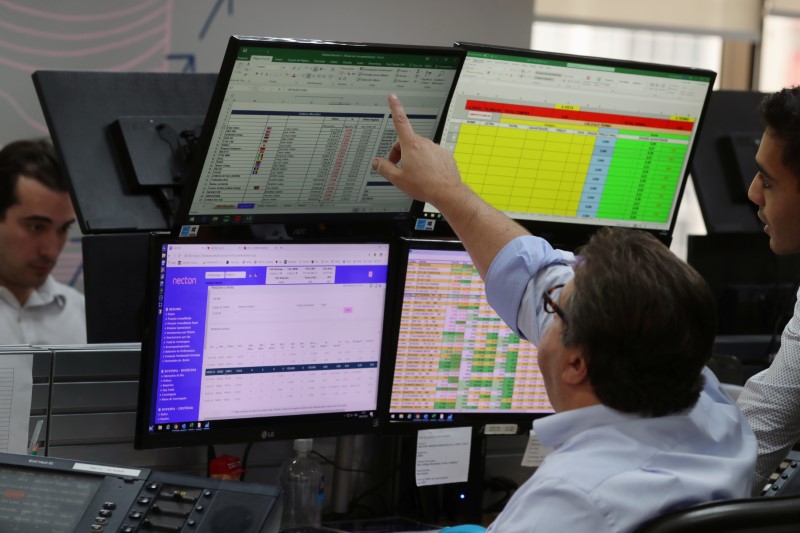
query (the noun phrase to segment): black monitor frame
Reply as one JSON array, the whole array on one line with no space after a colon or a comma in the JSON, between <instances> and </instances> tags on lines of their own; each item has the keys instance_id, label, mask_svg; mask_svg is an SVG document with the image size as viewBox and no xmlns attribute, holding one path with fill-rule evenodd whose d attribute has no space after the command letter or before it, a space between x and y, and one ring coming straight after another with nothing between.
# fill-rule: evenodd
<instances>
[{"instance_id":1,"label":"black monitor frame","mask_svg":"<svg viewBox=\"0 0 800 533\"><path fill-rule=\"evenodd\" d=\"M109 343L142 342L145 323L145 304L147 289L147 272L149 237L147 233L107 234L84 235L81 240L83 263L87 337L87 343Z\"/></svg>"},{"instance_id":2,"label":"black monitor frame","mask_svg":"<svg viewBox=\"0 0 800 533\"><path fill-rule=\"evenodd\" d=\"M252 54L254 50L280 50L288 53L318 52L347 58L348 54L375 54L380 62L382 54L403 56L430 63L430 56L440 57L448 70L454 69L454 77L437 113L431 138L436 141L441 129L441 119L447 106L465 55L464 51L446 47L367 43L258 37L231 36L221 66L216 85L203 128L204 134L198 149L198 157L183 192L176 221L176 232L188 225L222 225L288 223L297 224L344 223L362 224L366 222L407 225L412 204L409 198L407 208L398 211L372 212L362 208L345 212L309 212L314 207L304 207L302 213L297 207L269 206L270 212L249 214L245 208L233 207L229 213L216 210L208 213L200 213L193 206L207 165L212 161L209 152L217 129L222 127L221 116L229 112L225 98L240 54ZM387 156L393 139L384 138L393 128L385 98L390 92L395 91L402 97L404 89L394 86L387 86L385 95L378 101L370 103L386 122L387 130L379 140L376 155ZM287 114L314 113L293 108L287 111L285 105L279 113ZM334 183L327 173L325 179L326 184ZM253 148L253 160L257 159L258 150ZM347 59L336 60L345 63ZM309 203L309 199L302 200Z\"/></svg>"},{"instance_id":3,"label":"black monitor frame","mask_svg":"<svg viewBox=\"0 0 800 533\"><path fill-rule=\"evenodd\" d=\"M35 71L32 77L54 145L63 164L82 234L164 231L171 228L181 183L178 178L173 185L165 182L185 175L190 142L181 137L182 133L202 125L216 80L216 74L133 72L66 71Z\"/></svg>"},{"instance_id":4,"label":"black monitor frame","mask_svg":"<svg viewBox=\"0 0 800 533\"><path fill-rule=\"evenodd\" d=\"M159 307L162 246L172 244L195 244L199 245L240 244L247 246L272 245L335 244L388 244L388 255L382 338L379 366L387 365L386 356L392 333L393 315L392 317L397 242L394 238L378 239L346 239L274 241L265 241L261 239L229 239L222 242L218 236L203 236L185 239L162 233L153 233L150 239L150 251L146 318L147 326L142 346L141 370L134 446L138 449L163 448L181 446L252 442L334 436L376 432L381 429L380 406L380 391L385 387L383 383L384 373L379 368L374 412L363 414L342 412L211 421L209 430L195 431L149 432L155 401L159 351L157 345L158 336L156 328Z\"/></svg>"},{"instance_id":5,"label":"black monitor frame","mask_svg":"<svg viewBox=\"0 0 800 533\"><path fill-rule=\"evenodd\" d=\"M406 286L406 275L408 266L409 252L413 250L422 251L466 252L461 241L449 239L402 239L398 257L395 306L393 313L396 323L392 340L390 363L382 367L385 374L381 414L384 421L382 425L386 432L401 434L413 432L424 429L440 429L450 427L471 427L480 434L526 434L531 429L533 420L553 413L553 411L522 412L518 411L512 412L495 411L487 412L440 409L435 412L425 411L409 414L421 416L410 419L400 419L392 415L391 401L398 354L398 345L400 341ZM438 301L436 294L426 300L434 306ZM425 323L419 327L436 328L438 324ZM436 418L425 415L437 414ZM523 344L530 341L520 339ZM487 306L484 293L483 300Z\"/></svg>"},{"instance_id":6,"label":"black monitor frame","mask_svg":"<svg viewBox=\"0 0 800 533\"><path fill-rule=\"evenodd\" d=\"M707 104L716 75L713 71L701 69L605 58L583 56L466 42L455 42L454 46L462 48L474 55L488 54L512 57L521 61L550 66L578 66L590 76L594 66L600 70L615 69L624 73L630 71L644 71L655 74L661 73L679 78L708 81L703 109ZM532 232L545 238L556 246L566 249L573 249L587 240L603 223L601 218L586 224L570 220L531 220L527 218L516 218L520 223ZM690 133L694 138L687 156L686 163L676 188L674 209L670 213L669 226L661 229L647 227L641 228L651 233L666 244L670 244L679 206L687 179L689 166L697 144L696 140L703 123L703 111L696 116L695 126ZM454 236L452 230L440 214L427 210L424 203L416 202L413 209L415 236L421 238ZM579 98L570 99L565 96L564 102L548 100L554 111L562 111L563 115L558 115L553 118L571 120L595 126L602 126L604 119L601 112L591 112L586 119L573 115L577 110L566 107L562 110L556 106L573 103L587 105ZM459 97L459 87L456 87L447 116L443 120L443 137L448 135L446 123ZM595 110L603 108L605 113L616 114L613 108L595 105ZM493 97L491 84L487 84L484 90L489 100ZM575 94L575 88L564 88L559 94ZM458 84L463 84L468 77L464 72L464 65ZM600 202L598 198L580 203L592 203L596 205ZM442 138L441 143L445 146L449 140ZM534 99L536 98L535 87L531 87ZM632 222L630 226L640 226L638 222ZM524 106L529 105L522 101L517 101ZM549 75L545 71L542 76Z\"/></svg>"},{"instance_id":7,"label":"black monitor frame","mask_svg":"<svg viewBox=\"0 0 800 533\"><path fill-rule=\"evenodd\" d=\"M762 233L763 225L756 216L757 207L747 197L748 186L757 172L754 159L764 128L756 108L767 93L725 90L713 92L708 103L705 124L697 144L697 154L692 162L691 173L694 186L707 231L710 234Z\"/></svg>"}]
</instances>

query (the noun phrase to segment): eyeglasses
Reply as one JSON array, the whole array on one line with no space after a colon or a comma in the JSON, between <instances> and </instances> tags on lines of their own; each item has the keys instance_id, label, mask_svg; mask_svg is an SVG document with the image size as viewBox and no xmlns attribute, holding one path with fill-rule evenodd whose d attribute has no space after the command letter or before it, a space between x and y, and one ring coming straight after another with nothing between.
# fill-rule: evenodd
<instances>
[{"instance_id":1,"label":"eyeglasses","mask_svg":"<svg viewBox=\"0 0 800 533\"><path fill-rule=\"evenodd\" d=\"M558 290L564 287L563 283L562 285L556 285L543 293L543 299L544 303L543 307L545 312L552 314L555 313L566 325L567 321L566 316L562 308L557 305L553 299L552 295Z\"/></svg>"}]
</instances>

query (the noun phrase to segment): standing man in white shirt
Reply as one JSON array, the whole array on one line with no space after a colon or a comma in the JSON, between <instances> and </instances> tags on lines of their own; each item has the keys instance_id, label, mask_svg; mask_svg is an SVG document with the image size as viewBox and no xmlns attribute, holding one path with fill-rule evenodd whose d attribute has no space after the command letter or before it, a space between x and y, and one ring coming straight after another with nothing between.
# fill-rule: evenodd
<instances>
[{"instance_id":1,"label":"standing man in white shirt","mask_svg":"<svg viewBox=\"0 0 800 533\"><path fill-rule=\"evenodd\" d=\"M800 85L768 95L761 102L758 110L766 127L756 157L757 172L749 189L749 199L758 206L758 215L770 240L769 245L773 252L780 255L800 253ZM769 368L749 378L737 402L757 436L759 452L753 491L759 493L777 467L800 437L800 302L796 302L793 315L782 333L780 349Z\"/></svg>"},{"instance_id":2,"label":"standing man in white shirt","mask_svg":"<svg viewBox=\"0 0 800 533\"><path fill-rule=\"evenodd\" d=\"M73 288L57 281L50 275L66 242L70 228L75 223L75 214L62 171L52 145L45 140L26 140L9 143L0 151L0 345L21 344L77 344L86 342L85 304L83 295Z\"/></svg>"}]
</instances>

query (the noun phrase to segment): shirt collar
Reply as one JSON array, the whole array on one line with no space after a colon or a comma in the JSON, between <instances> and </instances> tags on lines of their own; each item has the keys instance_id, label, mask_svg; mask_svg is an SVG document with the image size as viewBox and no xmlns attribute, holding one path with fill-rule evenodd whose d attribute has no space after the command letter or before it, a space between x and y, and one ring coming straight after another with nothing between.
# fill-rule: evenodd
<instances>
[{"instance_id":1,"label":"shirt collar","mask_svg":"<svg viewBox=\"0 0 800 533\"><path fill-rule=\"evenodd\" d=\"M44 283L33 292L26 303L25 307L41 306L55 303L58 307L63 308L66 303L66 297L65 292L60 285L56 283L52 276L48 276Z\"/></svg>"},{"instance_id":2,"label":"shirt collar","mask_svg":"<svg viewBox=\"0 0 800 533\"><path fill-rule=\"evenodd\" d=\"M592 406L569 410L538 419L533 422L534 431L544 446L551 448L557 448L574 436L592 428L619 423L641 418L638 414L620 412L604 405L599 404Z\"/></svg>"}]
</instances>

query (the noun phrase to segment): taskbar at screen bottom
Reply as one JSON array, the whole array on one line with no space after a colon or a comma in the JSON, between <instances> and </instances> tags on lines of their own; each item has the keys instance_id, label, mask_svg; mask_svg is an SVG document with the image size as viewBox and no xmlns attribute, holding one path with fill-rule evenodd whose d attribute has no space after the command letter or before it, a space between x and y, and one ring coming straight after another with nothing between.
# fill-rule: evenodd
<instances>
[{"instance_id":1,"label":"taskbar at screen bottom","mask_svg":"<svg viewBox=\"0 0 800 533\"><path fill-rule=\"evenodd\" d=\"M520 412L510 413L506 411L497 412L391 412L388 416L388 425L395 430L409 430L445 428L463 426L470 426L487 428L486 432L491 432L490 428L497 432L510 434L530 431L533 420L554 413L548 409L535 412Z\"/></svg>"},{"instance_id":2,"label":"taskbar at screen bottom","mask_svg":"<svg viewBox=\"0 0 800 533\"><path fill-rule=\"evenodd\" d=\"M216 420L199 420L164 423L151 423L144 427L139 427L136 436L135 447L141 449L193 445L203 445L253 442L370 433L380 429L380 420L376 410L368 411L342 412L297 416L290 416L254 419Z\"/></svg>"}]
</instances>

